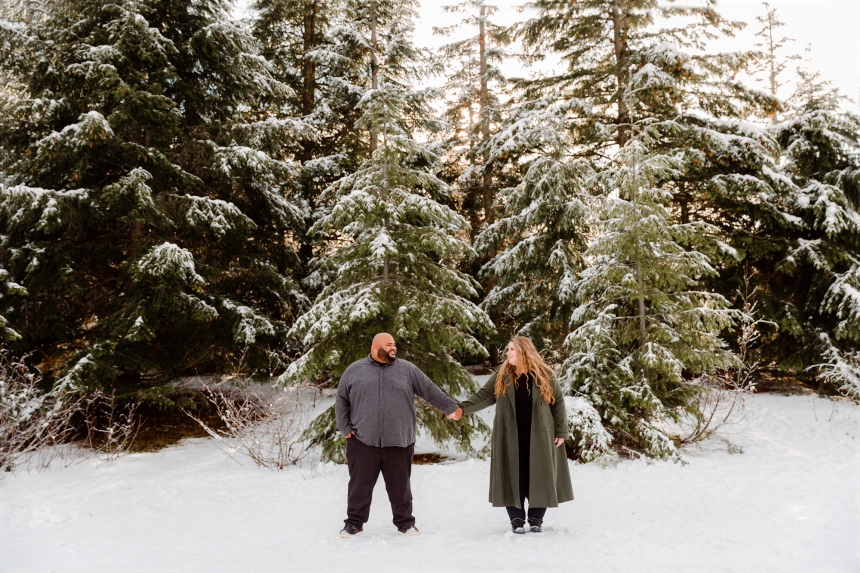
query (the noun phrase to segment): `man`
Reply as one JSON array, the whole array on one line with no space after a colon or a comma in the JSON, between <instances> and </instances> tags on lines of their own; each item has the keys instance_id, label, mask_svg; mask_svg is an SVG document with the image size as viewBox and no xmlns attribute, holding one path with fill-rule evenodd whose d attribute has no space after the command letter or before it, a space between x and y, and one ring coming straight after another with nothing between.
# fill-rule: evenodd
<instances>
[{"instance_id":1,"label":"man","mask_svg":"<svg viewBox=\"0 0 860 573\"><path fill-rule=\"evenodd\" d=\"M401 534L419 535L412 512L412 498L410 480L416 430L414 395L419 396L454 419L459 419L463 410L411 362L396 358L396 345L392 335L381 333L374 336L369 357L353 362L345 371L341 378L336 399L336 417L338 429L346 438L349 476L347 518L339 536L347 538L363 532L363 525L368 519L373 489L381 470L392 508L394 524Z\"/></svg>"}]
</instances>

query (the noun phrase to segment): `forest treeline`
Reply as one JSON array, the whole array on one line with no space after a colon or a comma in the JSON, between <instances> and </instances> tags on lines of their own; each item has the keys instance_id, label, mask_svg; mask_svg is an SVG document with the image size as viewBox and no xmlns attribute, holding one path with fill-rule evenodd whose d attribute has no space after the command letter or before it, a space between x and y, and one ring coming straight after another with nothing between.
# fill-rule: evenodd
<instances>
[{"instance_id":1,"label":"forest treeline","mask_svg":"<svg viewBox=\"0 0 860 573\"><path fill-rule=\"evenodd\" d=\"M709 0L695 5L649 0L535 0L523 21L509 28L494 24L495 8L482 0L466 0L449 8L451 26L436 31L447 43L437 51L421 50L412 40L418 7L414 0L256 0L251 19L236 22L225 0L10 0L0 10L0 326L8 348L37 366L54 392L104 389L165 407L172 406L170 381L186 376L235 373L293 384L335 385L346 365L366 354L373 333L393 333L401 356L415 363L449 394L461 395L474 386L463 365L499 362L499 351L514 334L528 335L555 366L573 402L574 448L584 460L611 446L662 458L677 456L678 439L668 428L673 419L702 417L703 380L737 389L755 376L790 376L812 386L860 396L860 119L826 81L794 64L775 11L764 11L756 50L728 53L709 51L710 40L737 32L744 24L723 19ZM418 422L434 439L468 446L480 422L456 423L423 406ZM336 458L340 443L330 411L316 419L310 432ZM543 56L559 60L556 72L529 72ZM502 71L511 60L522 66L522 78L506 78ZM779 89L793 75L794 92L782 97ZM740 80L759 75L763 86Z\"/></svg>"}]
</instances>

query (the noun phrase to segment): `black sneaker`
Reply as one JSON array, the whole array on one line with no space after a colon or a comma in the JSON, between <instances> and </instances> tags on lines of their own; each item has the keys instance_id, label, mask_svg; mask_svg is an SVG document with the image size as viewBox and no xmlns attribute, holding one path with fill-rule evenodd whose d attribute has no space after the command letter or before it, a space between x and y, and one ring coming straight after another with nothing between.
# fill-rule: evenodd
<instances>
[{"instance_id":1,"label":"black sneaker","mask_svg":"<svg viewBox=\"0 0 860 573\"><path fill-rule=\"evenodd\" d=\"M511 524L513 533L518 534L525 534L524 524L525 526L525 520L518 518L514 518L516 519L511 520Z\"/></svg>"},{"instance_id":2,"label":"black sneaker","mask_svg":"<svg viewBox=\"0 0 860 573\"><path fill-rule=\"evenodd\" d=\"M412 525L407 527L399 527L398 530L399 533L411 536L416 536L421 534L415 525Z\"/></svg>"},{"instance_id":3,"label":"black sneaker","mask_svg":"<svg viewBox=\"0 0 860 573\"><path fill-rule=\"evenodd\" d=\"M350 538L355 536L363 532L363 527L346 524L339 534L340 538Z\"/></svg>"},{"instance_id":4,"label":"black sneaker","mask_svg":"<svg viewBox=\"0 0 860 573\"><path fill-rule=\"evenodd\" d=\"M538 533L542 532L542 526L543 520L539 518L528 518L528 522L530 526L530 533Z\"/></svg>"}]
</instances>

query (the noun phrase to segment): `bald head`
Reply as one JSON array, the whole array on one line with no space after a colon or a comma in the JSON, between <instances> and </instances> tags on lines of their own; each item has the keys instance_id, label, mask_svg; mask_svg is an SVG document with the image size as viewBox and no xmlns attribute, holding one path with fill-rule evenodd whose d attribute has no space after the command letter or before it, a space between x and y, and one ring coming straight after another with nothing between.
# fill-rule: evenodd
<instances>
[{"instance_id":1,"label":"bald head","mask_svg":"<svg viewBox=\"0 0 860 573\"><path fill-rule=\"evenodd\" d=\"M392 336L386 333L377 333L373 339L371 349L371 356L378 361L385 363L390 362L395 359L396 351L396 345Z\"/></svg>"}]
</instances>

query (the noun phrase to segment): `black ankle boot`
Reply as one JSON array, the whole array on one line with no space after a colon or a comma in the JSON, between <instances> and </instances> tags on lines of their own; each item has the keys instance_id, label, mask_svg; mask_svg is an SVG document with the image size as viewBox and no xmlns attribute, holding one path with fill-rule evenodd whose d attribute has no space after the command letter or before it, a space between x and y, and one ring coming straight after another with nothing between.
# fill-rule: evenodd
<instances>
[{"instance_id":1,"label":"black ankle boot","mask_svg":"<svg viewBox=\"0 0 860 573\"><path fill-rule=\"evenodd\" d=\"M530 526L530 533L538 533L542 532L542 527L543 519L537 518L532 518L528 518L528 523Z\"/></svg>"},{"instance_id":2,"label":"black ankle boot","mask_svg":"<svg viewBox=\"0 0 860 573\"><path fill-rule=\"evenodd\" d=\"M524 524L525 526L525 520L519 518L511 519L511 524L513 533L518 534L525 534Z\"/></svg>"}]
</instances>

